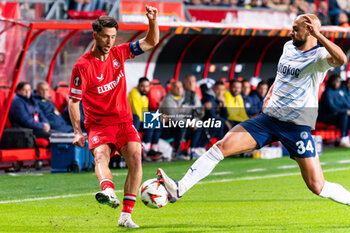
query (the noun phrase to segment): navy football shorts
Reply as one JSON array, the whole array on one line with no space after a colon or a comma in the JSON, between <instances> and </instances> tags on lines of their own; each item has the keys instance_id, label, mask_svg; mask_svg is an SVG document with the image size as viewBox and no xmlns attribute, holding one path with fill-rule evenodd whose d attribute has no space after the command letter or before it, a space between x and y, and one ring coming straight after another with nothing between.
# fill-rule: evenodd
<instances>
[{"instance_id":1,"label":"navy football shorts","mask_svg":"<svg viewBox=\"0 0 350 233\"><path fill-rule=\"evenodd\" d=\"M259 148L272 142L277 141L281 141L281 142L289 152L292 159L295 157L300 158L315 157L317 154L314 142L311 135L311 127L298 125L290 122L284 122L277 119L269 116L263 113L261 113L258 117L250 119L239 124L243 127L249 132L256 141L259 147Z\"/></svg>"}]
</instances>

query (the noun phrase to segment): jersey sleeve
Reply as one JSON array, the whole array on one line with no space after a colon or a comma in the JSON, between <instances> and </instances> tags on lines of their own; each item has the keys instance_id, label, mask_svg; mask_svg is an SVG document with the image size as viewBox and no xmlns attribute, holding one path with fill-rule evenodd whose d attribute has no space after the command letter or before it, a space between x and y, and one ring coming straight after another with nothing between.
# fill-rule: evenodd
<instances>
[{"instance_id":1,"label":"jersey sleeve","mask_svg":"<svg viewBox=\"0 0 350 233\"><path fill-rule=\"evenodd\" d=\"M120 59L121 61L119 62L124 62L128 59L134 59L135 57L134 53L133 55L130 49L130 43L123 43L125 44L121 44L115 47L114 46L114 51Z\"/></svg>"},{"instance_id":2,"label":"jersey sleeve","mask_svg":"<svg viewBox=\"0 0 350 233\"><path fill-rule=\"evenodd\" d=\"M319 49L317 59L317 65L316 67L317 71L324 72L330 69L333 66L329 65L329 64L327 60L328 51L323 47Z\"/></svg>"},{"instance_id":3,"label":"jersey sleeve","mask_svg":"<svg viewBox=\"0 0 350 233\"><path fill-rule=\"evenodd\" d=\"M70 85L69 98L75 100L81 100L82 98L83 92L84 94L86 82L84 77L83 72L79 66L75 66L73 69L71 79Z\"/></svg>"}]
</instances>

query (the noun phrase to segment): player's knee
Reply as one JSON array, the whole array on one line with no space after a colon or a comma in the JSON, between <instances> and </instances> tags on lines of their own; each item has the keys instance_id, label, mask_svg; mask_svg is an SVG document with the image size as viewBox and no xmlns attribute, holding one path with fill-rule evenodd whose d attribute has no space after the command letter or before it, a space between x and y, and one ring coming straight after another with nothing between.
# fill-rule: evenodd
<instances>
[{"instance_id":1,"label":"player's knee","mask_svg":"<svg viewBox=\"0 0 350 233\"><path fill-rule=\"evenodd\" d=\"M310 182L312 183L308 184L308 187L314 194L319 195L321 192L324 184L321 182L313 181L315 182Z\"/></svg>"},{"instance_id":2,"label":"player's knee","mask_svg":"<svg viewBox=\"0 0 350 233\"><path fill-rule=\"evenodd\" d=\"M220 150L224 155L225 149L225 143L224 145L223 140L219 140L216 144L216 145Z\"/></svg>"},{"instance_id":3,"label":"player's knee","mask_svg":"<svg viewBox=\"0 0 350 233\"><path fill-rule=\"evenodd\" d=\"M142 167L142 162L140 153L135 152L135 153L130 154L128 155L127 164L129 168L133 168L138 169L141 167Z\"/></svg>"},{"instance_id":4,"label":"player's knee","mask_svg":"<svg viewBox=\"0 0 350 233\"><path fill-rule=\"evenodd\" d=\"M233 145L228 145L228 143L223 140L224 139L220 140L216 143L217 148L218 147L219 148L223 155L225 157L232 154L233 147L231 146Z\"/></svg>"},{"instance_id":5,"label":"player's knee","mask_svg":"<svg viewBox=\"0 0 350 233\"><path fill-rule=\"evenodd\" d=\"M108 163L109 163L109 155L108 155L105 153L101 151L97 151L94 155L95 159L95 164Z\"/></svg>"}]
</instances>

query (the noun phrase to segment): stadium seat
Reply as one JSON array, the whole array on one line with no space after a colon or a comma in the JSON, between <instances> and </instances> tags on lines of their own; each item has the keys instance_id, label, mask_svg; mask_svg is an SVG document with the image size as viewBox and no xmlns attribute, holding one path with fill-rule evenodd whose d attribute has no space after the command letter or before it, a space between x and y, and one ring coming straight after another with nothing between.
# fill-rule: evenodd
<instances>
[{"instance_id":1,"label":"stadium seat","mask_svg":"<svg viewBox=\"0 0 350 233\"><path fill-rule=\"evenodd\" d=\"M149 111L156 111L158 108L161 101L166 94L165 88L160 84L159 80L155 79L154 78L151 82L150 89L148 94L149 102Z\"/></svg>"},{"instance_id":2,"label":"stadium seat","mask_svg":"<svg viewBox=\"0 0 350 233\"><path fill-rule=\"evenodd\" d=\"M197 85L195 91L195 92L200 99L202 99L203 98L201 90Z\"/></svg>"},{"instance_id":3,"label":"stadium seat","mask_svg":"<svg viewBox=\"0 0 350 233\"><path fill-rule=\"evenodd\" d=\"M64 112L65 107L69 104L68 103L67 97L69 93L69 87L67 83L65 82L59 82L56 88L54 89L56 90L55 97L55 102L54 102L57 109L62 115Z\"/></svg>"},{"instance_id":4,"label":"stadium seat","mask_svg":"<svg viewBox=\"0 0 350 233\"><path fill-rule=\"evenodd\" d=\"M321 122L317 122L315 128L312 132L313 135L321 136L323 141L334 142L340 139L341 136L340 131L341 130L337 129L336 125L329 125Z\"/></svg>"},{"instance_id":5,"label":"stadium seat","mask_svg":"<svg viewBox=\"0 0 350 233\"><path fill-rule=\"evenodd\" d=\"M107 15L105 11L101 10L89 11L84 11L72 10L68 10L68 14L71 19L83 19L92 20L96 19L100 16L105 15Z\"/></svg>"}]
</instances>

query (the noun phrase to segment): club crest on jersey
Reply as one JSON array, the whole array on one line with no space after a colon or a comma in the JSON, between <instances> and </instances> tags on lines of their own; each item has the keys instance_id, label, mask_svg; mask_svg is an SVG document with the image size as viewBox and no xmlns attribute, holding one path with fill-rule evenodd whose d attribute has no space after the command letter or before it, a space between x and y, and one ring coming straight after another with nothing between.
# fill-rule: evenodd
<instances>
[{"instance_id":1,"label":"club crest on jersey","mask_svg":"<svg viewBox=\"0 0 350 233\"><path fill-rule=\"evenodd\" d=\"M306 131L302 131L300 135L301 139L302 139L306 140L308 137L308 133Z\"/></svg>"},{"instance_id":2,"label":"club crest on jersey","mask_svg":"<svg viewBox=\"0 0 350 233\"><path fill-rule=\"evenodd\" d=\"M115 69L119 69L121 65L117 59L114 59L113 62L113 66Z\"/></svg>"},{"instance_id":3,"label":"club crest on jersey","mask_svg":"<svg viewBox=\"0 0 350 233\"><path fill-rule=\"evenodd\" d=\"M75 77L73 81L74 86L79 87L81 84L81 78L79 77Z\"/></svg>"},{"instance_id":4,"label":"club crest on jersey","mask_svg":"<svg viewBox=\"0 0 350 233\"><path fill-rule=\"evenodd\" d=\"M92 145L93 144L97 144L100 140L98 136L95 136L91 138Z\"/></svg>"}]
</instances>

